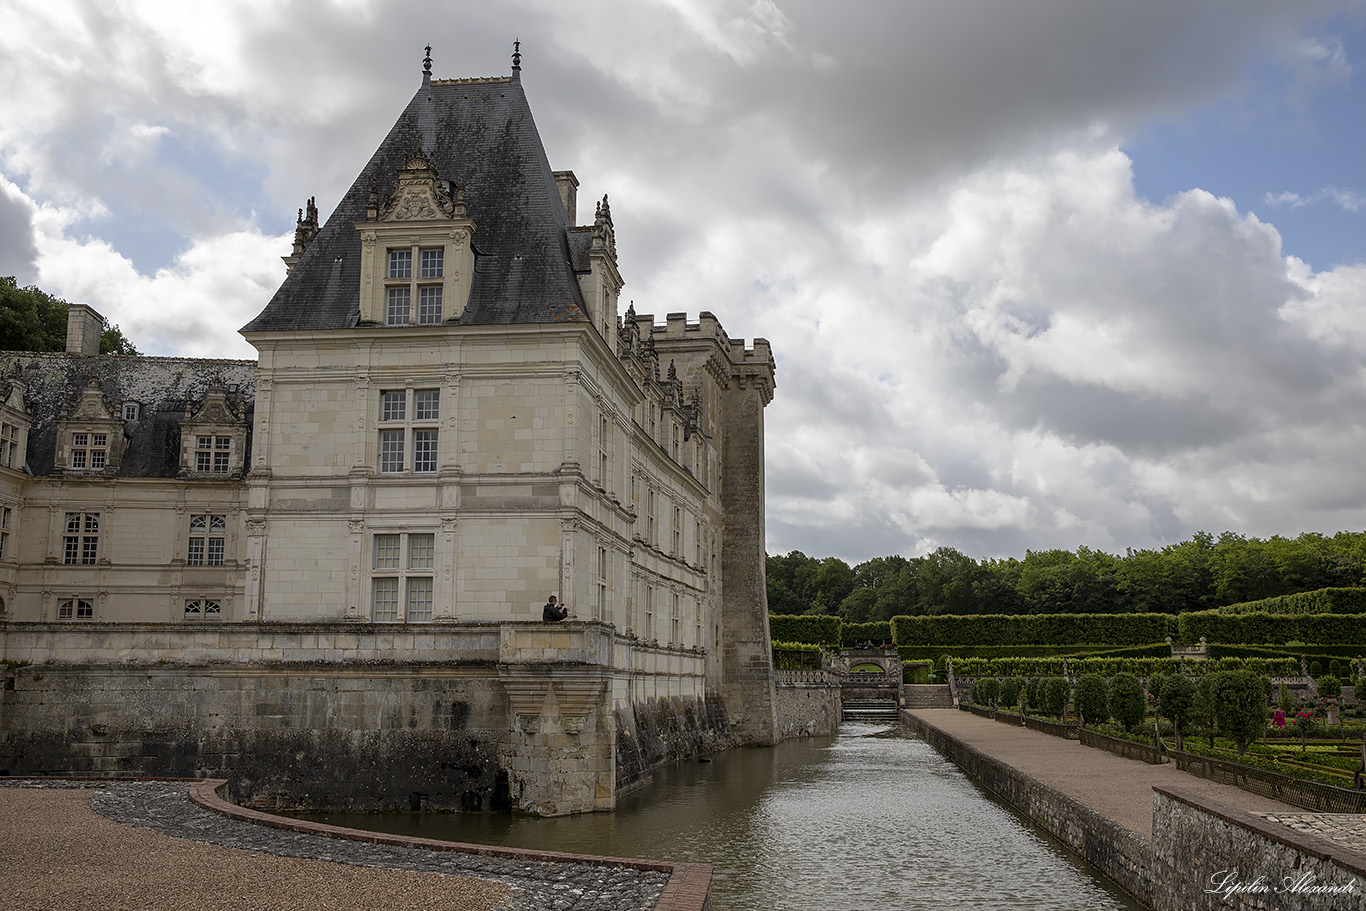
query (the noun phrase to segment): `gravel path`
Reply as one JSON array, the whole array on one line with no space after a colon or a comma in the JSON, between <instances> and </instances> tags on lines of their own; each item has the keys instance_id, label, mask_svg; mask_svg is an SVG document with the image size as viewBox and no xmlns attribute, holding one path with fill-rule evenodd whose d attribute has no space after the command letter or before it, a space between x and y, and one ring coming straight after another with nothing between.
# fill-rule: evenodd
<instances>
[{"instance_id":1,"label":"gravel path","mask_svg":"<svg viewBox=\"0 0 1366 911\"><path fill-rule=\"evenodd\" d=\"M395 911L637 911L654 908L669 877L667 873L612 866L513 859L380 845L308 835L241 822L203 809L188 801L188 782L72 782L17 780L0 783L0 844L4 845L4 862L0 864L0 891L6 909L18 911L263 911L358 911L378 908Z\"/></svg>"},{"instance_id":2,"label":"gravel path","mask_svg":"<svg viewBox=\"0 0 1366 911\"><path fill-rule=\"evenodd\" d=\"M1174 764L1152 765L1022 727L1003 723L955 709L918 709L910 713L1114 820L1143 837L1152 839L1153 786L1171 786L1183 788L1224 804L1257 814L1303 814L1305 810L1229 785L1213 782L1179 770Z\"/></svg>"}]
</instances>

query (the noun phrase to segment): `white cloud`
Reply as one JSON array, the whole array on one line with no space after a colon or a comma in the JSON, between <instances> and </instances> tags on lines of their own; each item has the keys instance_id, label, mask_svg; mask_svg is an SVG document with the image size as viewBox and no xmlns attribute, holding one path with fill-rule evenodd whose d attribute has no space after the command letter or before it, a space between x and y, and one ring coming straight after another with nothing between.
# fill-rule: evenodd
<instances>
[{"instance_id":1,"label":"white cloud","mask_svg":"<svg viewBox=\"0 0 1366 911\"><path fill-rule=\"evenodd\" d=\"M1152 547L1205 527L1263 534L1366 524L1366 490L1355 469L1366 388L1365 267L1318 272L1282 254L1276 228L1197 188L1157 206L1134 196L1131 160L1117 149L1134 125L1187 112L1238 89L1251 63L1278 60L1299 92L1350 84L1349 45L1305 27L1356 1L1160 0L1138 4L1079 4L1066 0L867 4L858 14L817 0L664 0L624 5L593 0L572 7L533 0L461 8L460 16L437 21L420 2L217 3L184 17L173 4L17 0L0 36L0 237L34 238L25 255L46 290L96 306L146 351L251 357L237 333L279 285L295 207L316 194L325 217L418 85L422 44L433 43L437 77L507 73L512 38L523 39L523 79L554 166L575 168L586 200L611 193L628 299L642 312L714 311L734 338L768 336L779 363L777 398L768 410L770 548L860 558L950 544L973 555L1020 554L1027 547ZM1363 208L1356 190L1268 194L1271 206Z\"/></svg>"}]
</instances>

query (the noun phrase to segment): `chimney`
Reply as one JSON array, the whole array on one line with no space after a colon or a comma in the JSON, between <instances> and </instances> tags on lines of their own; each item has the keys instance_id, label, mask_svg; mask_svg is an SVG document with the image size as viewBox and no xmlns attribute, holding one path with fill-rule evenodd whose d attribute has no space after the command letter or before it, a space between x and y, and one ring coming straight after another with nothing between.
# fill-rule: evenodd
<instances>
[{"instance_id":1,"label":"chimney","mask_svg":"<svg viewBox=\"0 0 1366 911\"><path fill-rule=\"evenodd\" d=\"M578 183L577 179L571 170L553 172L560 195L568 215L570 226L576 225L576 200Z\"/></svg>"},{"instance_id":2,"label":"chimney","mask_svg":"<svg viewBox=\"0 0 1366 911\"><path fill-rule=\"evenodd\" d=\"M72 303L68 309L68 322L66 338L66 353L86 356L99 354L101 338L105 323L104 318L89 305Z\"/></svg>"}]
</instances>

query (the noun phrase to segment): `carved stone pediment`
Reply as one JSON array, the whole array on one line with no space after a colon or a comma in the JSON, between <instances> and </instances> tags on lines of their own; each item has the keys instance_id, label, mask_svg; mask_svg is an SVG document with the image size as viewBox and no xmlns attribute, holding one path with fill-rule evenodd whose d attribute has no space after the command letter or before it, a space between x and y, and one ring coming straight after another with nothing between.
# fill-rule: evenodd
<instances>
[{"instance_id":1,"label":"carved stone pediment","mask_svg":"<svg viewBox=\"0 0 1366 911\"><path fill-rule=\"evenodd\" d=\"M204 398L197 409L188 415L186 424L227 425L239 423L241 419L236 414L228 398L226 390L221 383L213 383L206 392Z\"/></svg>"},{"instance_id":2,"label":"carved stone pediment","mask_svg":"<svg viewBox=\"0 0 1366 911\"><path fill-rule=\"evenodd\" d=\"M404 166L398 173L398 185L394 193L386 199L378 214L378 220L384 222L421 221L457 218L457 204L443 186L432 163L420 146L408 159Z\"/></svg>"},{"instance_id":3,"label":"carved stone pediment","mask_svg":"<svg viewBox=\"0 0 1366 911\"><path fill-rule=\"evenodd\" d=\"M80 397L68 416L68 420L88 422L111 422L115 420L113 414L105 402L102 390L96 382L92 381L82 392Z\"/></svg>"}]
</instances>

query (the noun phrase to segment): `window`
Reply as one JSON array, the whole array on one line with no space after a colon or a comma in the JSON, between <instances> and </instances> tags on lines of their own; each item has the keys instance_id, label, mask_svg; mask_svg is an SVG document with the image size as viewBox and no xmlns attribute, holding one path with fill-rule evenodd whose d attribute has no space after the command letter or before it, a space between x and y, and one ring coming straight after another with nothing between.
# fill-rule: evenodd
<instances>
[{"instance_id":1,"label":"window","mask_svg":"<svg viewBox=\"0 0 1366 911\"><path fill-rule=\"evenodd\" d=\"M0 465L13 468L22 466L22 462L18 454L18 427L7 423L0 423Z\"/></svg>"},{"instance_id":2,"label":"window","mask_svg":"<svg viewBox=\"0 0 1366 911\"><path fill-rule=\"evenodd\" d=\"M653 545L655 541L655 493L653 489L647 489L647 506L646 544Z\"/></svg>"},{"instance_id":3,"label":"window","mask_svg":"<svg viewBox=\"0 0 1366 911\"><path fill-rule=\"evenodd\" d=\"M12 511L10 507L0 507L0 560L5 558L9 555L8 544L9 531L11 524L11 519Z\"/></svg>"},{"instance_id":4,"label":"window","mask_svg":"<svg viewBox=\"0 0 1366 911\"><path fill-rule=\"evenodd\" d=\"M609 418L602 414L599 418L598 439L598 486L605 489L608 487L609 465L608 457L610 437L610 429Z\"/></svg>"},{"instance_id":5,"label":"window","mask_svg":"<svg viewBox=\"0 0 1366 911\"><path fill-rule=\"evenodd\" d=\"M646 588L645 605L644 639L651 640L655 638L654 631L654 612L653 608L654 594L653 586L647 584Z\"/></svg>"},{"instance_id":6,"label":"window","mask_svg":"<svg viewBox=\"0 0 1366 911\"><path fill-rule=\"evenodd\" d=\"M134 422L139 420L140 410L139 404L134 402L130 402L123 405L123 420L126 421Z\"/></svg>"},{"instance_id":7,"label":"window","mask_svg":"<svg viewBox=\"0 0 1366 911\"><path fill-rule=\"evenodd\" d=\"M386 276L386 303L385 324L391 326L405 326L414 322L413 305L415 296L417 305L416 323L420 325L438 325L443 320L443 285L439 283L423 283L444 277L444 248L420 249L389 249ZM413 264L415 251L418 256L418 273L414 281Z\"/></svg>"},{"instance_id":8,"label":"window","mask_svg":"<svg viewBox=\"0 0 1366 911\"><path fill-rule=\"evenodd\" d=\"M199 472L219 474L226 474L230 471L232 442L231 436L196 435L195 470Z\"/></svg>"},{"instance_id":9,"label":"window","mask_svg":"<svg viewBox=\"0 0 1366 911\"><path fill-rule=\"evenodd\" d=\"M681 624L679 611L680 607L680 596L675 592L672 596L671 625L671 632L670 645L681 645L682 643L680 638Z\"/></svg>"},{"instance_id":10,"label":"window","mask_svg":"<svg viewBox=\"0 0 1366 911\"><path fill-rule=\"evenodd\" d=\"M100 513L91 513L76 512L65 514L65 532L63 540L63 563L70 565L92 565L96 563L98 556Z\"/></svg>"},{"instance_id":11,"label":"window","mask_svg":"<svg viewBox=\"0 0 1366 911\"><path fill-rule=\"evenodd\" d=\"M221 615L221 605L219 601L207 599L186 600L184 615L186 619L195 619L216 618Z\"/></svg>"},{"instance_id":12,"label":"window","mask_svg":"<svg viewBox=\"0 0 1366 911\"><path fill-rule=\"evenodd\" d=\"M86 620L93 619L93 602L82 599L70 599L59 602L57 620Z\"/></svg>"},{"instance_id":13,"label":"window","mask_svg":"<svg viewBox=\"0 0 1366 911\"><path fill-rule=\"evenodd\" d=\"M413 406L410 419L408 405L410 390L382 391L380 404L379 471L383 473L399 473L409 469L417 473L434 473L438 466L438 429L436 425L440 415L440 397L438 389L418 389L411 391ZM408 440L411 435L412 464L408 463Z\"/></svg>"},{"instance_id":14,"label":"window","mask_svg":"<svg viewBox=\"0 0 1366 911\"><path fill-rule=\"evenodd\" d=\"M419 287L418 314L418 324L423 325L435 325L442 323L442 311L443 289L440 285Z\"/></svg>"},{"instance_id":15,"label":"window","mask_svg":"<svg viewBox=\"0 0 1366 911\"><path fill-rule=\"evenodd\" d=\"M703 565L703 531L701 521L696 521L694 531L695 535L694 544L694 565L699 567Z\"/></svg>"},{"instance_id":16,"label":"window","mask_svg":"<svg viewBox=\"0 0 1366 911\"><path fill-rule=\"evenodd\" d=\"M609 563L607 547L598 546L597 591L597 608L596 619L604 621L607 617L607 593L609 578Z\"/></svg>"},{"instance_id":17,"label":"window","mask_svg":"<svg viewBox=\"0 0 1366 911\"><path fill-rule=\"evenodd\" d=\"M75 470L85 470L100 471L106 467L108 456L108 437L106 433L74 432L72 436L69 467Z\"/></svg>"},{"instance_id":18,"label":"window","mask_svg":"<svg viewBox=\"0 0 1366 911\"><path fill-rule=\"evenodd\" d=\"M387 277L391 279L410 279L412 275L412 254L410 250L390 250Z\"/></svg>"},{"instance_id":19,"label":"window","mask_svg":"<svg viewBox=\"0 0 1366 911\"><path fill-rule=\"evenodd\" d=\"M673 510L672 539L672 549L671 554L676 557L682 558L681 533L682 509L676 505Z\"/></svg>"},{"instance_id":20,"label":"window","mask_svg":"<svg viewBox=\"0 0 1366 911\"><path fill-rule=\"evenodd\" d=\"M193 566L220 566L224 564L225 551L226 517L219 515L191 515L188 543L187 564Z\"/></svg>"},{"instance_id":21,"label":"window","mask_svg":"<svg viewBox=\"0 0 1366 911\"><path fill-rule=\"evenodd\" d=\"M430 533L378 534L374 536L374 576L372 580L372 619L376 622L430 622L433 618L435 554L435 535Z\"/></svg>"},{"instance_id":22,"label":"window","mask_svg":"<svg viewBox=\"0 0 1366 911\"><path fill-rule=\"evenodd\" d=\"M405 287L391 287L387 289L386 318L386 325L393 326L407 325L410 321L411 303L411 288Z\"/></svg>"}]
</instances>

